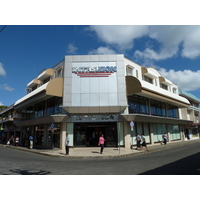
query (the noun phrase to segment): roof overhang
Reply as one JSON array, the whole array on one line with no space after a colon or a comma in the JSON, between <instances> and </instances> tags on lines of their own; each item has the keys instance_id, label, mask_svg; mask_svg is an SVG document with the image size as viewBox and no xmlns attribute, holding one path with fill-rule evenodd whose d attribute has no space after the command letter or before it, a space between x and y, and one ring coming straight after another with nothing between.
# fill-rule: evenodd
<instances>
[{"instance_id":1,"label":"roof overhang","mask_svg":"<svg viewBox=\"0 0 200 200\"><path fill-rule=\"evenodd\" d=\"M53 70L54 69L50 68L48 69L47 69L43 72L36 78L39 80L44 80L49 77L52 76L53 76Z\"/></svg>"},{"instance_id":2,"label":"roof overhang","mask_svg":"<svg viewBox=\"0 0 200 200\"><path fill-rule=\"evenodd\" d=\"M153 70L151 69L153 68L150 68L142 67L142 75L145 75L153 79L158 77L159 75L157 71Z\"/></svg>"},{"instance_id":3,"label":"roof overhang","mask_svg":"<svg viewBox=\"0 0 200 200\"><path fill-rule=\"evenodd\" d=\"M170 85L174 84L173 83L167 79L161 76L159 78L160 83L162 83L169 86Z\"/></svg>"},{"instance_id":4,"label":"roof overhang","mask_svg":"<svg viewBox=\"0 0 200 200\"><path fill-rule=\"evenodd\" d=\"M172 124L176 124L181 125L181 124L185 125L190 124L193 122L189 120L186 120L178 119L174 118L162 117L146 115L138 114L122 114L121 116L127 121L142 122L157 123Z\"/></svg>"},{"instance_id":5,"label":"roof overhang","mask_svg":"<svg viewBox=\"0 0 200 200\"><path fill-rule=\"evenodd\" d=\"M36 89L28 94L17 101L16 101L14 105L17 109L20 107L22 107L32 103L32 102L36 103L42 100L48 99L50 97L48 96L53 96L62 97L63 95L63 78L57 78L53 79L41 86Z\"/></svg>"},{"instance_id":6,"label":"roof overhang","mask_svg":"<svg viewBox=\"0 0 200 200\"><path fill-rule=\"evenodd\" d=\"M80 113L78 114L83 114L88 113L86 114L101 113L119 113L123 111L124 111L124 109L129 105L125 105L123 106L102 106L98 107L93 106L92 108L92 106L88 107L74 106L63 106L62 108L67 111L67 112L71 114L75 114Z\"/></svg>"},{"instance_id":7,"label":"roof overhang","mask_svg":"<svg viewBox=\"0 0 200 200\"><path fill-rule=\"evenodd\" d=\"M162 101L176 106L186 108L190 106L190 104L188 100L187 99L173 93L160 88L144 81L143 82L139 81L136 77L130 76L126 76L126 90L127 96L133 95L136 94L142 96L160 101Z\"/></svg>"},{"instance_id":8,"label":"roof overhang","mask_svg":"<svg viewBox=\"0 0 200 200\"><path fill-rule=\"evenodd\" d=\"M32 80L31 82L27 84L27 87L31 87L30 88L35 86L41 83L41 81L36 78L37 79Z\"/></svg>"},{"instance_id":9,"label":"roof overhang","mask_svg":"<svg viewBox=\"0 0 200 200\"><path fill-rule=\"evenodd\" d=\"M35 119L20 121L14 121L14 123L18 126L29 126L42 124L55 123L65 122L69 117L68 115L60 114L56 115L47 116Z\"/></svg>"}]
</instances>

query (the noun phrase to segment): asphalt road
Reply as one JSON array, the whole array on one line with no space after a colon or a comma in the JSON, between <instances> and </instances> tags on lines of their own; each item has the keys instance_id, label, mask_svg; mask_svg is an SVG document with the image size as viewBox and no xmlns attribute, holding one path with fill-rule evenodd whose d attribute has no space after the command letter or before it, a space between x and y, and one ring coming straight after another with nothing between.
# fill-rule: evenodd
<instances>
[{"instance_id":1,"label":"asphalt road","mask_svg":"<svg viewBox=\"0 0 200 200\"><path fill-rule=\"evenodd\" d=\"M15 149L3 147L0 146L0 175L199 175L200 173L200 143L192 144L174 148L146 154L136 155L138 156L123 157L107 159L97 159L93 158L87 159L73 159L59 158L35 154L28 152L20 151Z\"/></svg>"}]
</instances>

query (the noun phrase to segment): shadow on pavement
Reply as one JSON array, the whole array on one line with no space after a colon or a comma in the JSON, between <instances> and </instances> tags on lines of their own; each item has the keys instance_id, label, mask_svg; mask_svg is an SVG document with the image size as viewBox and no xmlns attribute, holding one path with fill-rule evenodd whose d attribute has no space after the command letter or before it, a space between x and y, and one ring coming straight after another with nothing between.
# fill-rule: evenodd
<instances>
[{"instance_id":1,"label":"shadow on pavement","mask_svg":"<svg viewBox=\"0 0 200 200\"><path fill-rule=\"evenodd\" d=\"M179 160L177 161L163 166L140 174L138 175L200 175L200 153L196 153L198 154L195 154Z\"/></svg>"},{"instance_id":2,"label":"shadow on pavement","mask_svg":"<svg viewBox=\"0 0 200 200\"><path fill-rule=\"evenodd\" d=\"M42 170L38 171L31 171L33 172L26 170L14 169L16 170L9 170L13 173L14 173L22 175L46 175L51 173L52 172Z\"/></svg>"}]
</instances>

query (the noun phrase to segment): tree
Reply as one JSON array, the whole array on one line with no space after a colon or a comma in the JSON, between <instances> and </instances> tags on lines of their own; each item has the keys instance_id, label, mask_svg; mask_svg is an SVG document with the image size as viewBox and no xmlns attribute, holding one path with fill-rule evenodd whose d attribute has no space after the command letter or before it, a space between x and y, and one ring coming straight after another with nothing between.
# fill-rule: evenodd
<instances>
[{"instance_id":1,"label":"tree","mask_svg":"<svg viewBox=\"0 0 200 200\"><path fill-rule=\"evenodd\" d=\"M0 112L9 106L0 105Z\"/></svg>"}]
</instances>

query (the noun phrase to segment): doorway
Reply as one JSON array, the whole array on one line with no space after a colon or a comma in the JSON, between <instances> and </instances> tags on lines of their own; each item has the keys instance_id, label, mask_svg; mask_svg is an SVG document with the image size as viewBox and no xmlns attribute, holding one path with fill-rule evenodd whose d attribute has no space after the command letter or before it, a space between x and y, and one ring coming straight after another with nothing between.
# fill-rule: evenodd
<instances>
[{"instance_id":1,"label":"doorway","mask_svg":"<svg viewBox=\"0 0 200 200\"><path fill-rule=\"evenodd\" d=\"M105 147L116 147L117 145L117 127L116 123L77 123L75 124L74 125L74 143L76 147L98 147L98 145L99 137L103 134L106 141L105 142Z\"/></svg>"}]
</instances>

